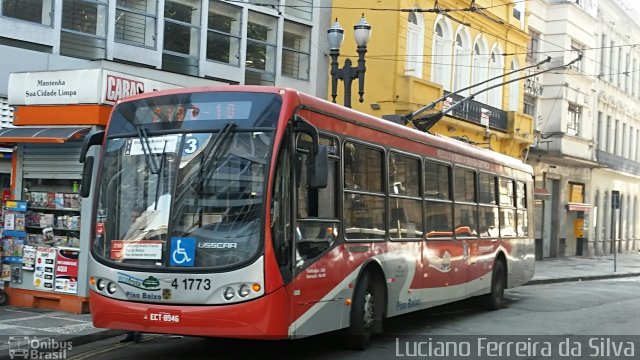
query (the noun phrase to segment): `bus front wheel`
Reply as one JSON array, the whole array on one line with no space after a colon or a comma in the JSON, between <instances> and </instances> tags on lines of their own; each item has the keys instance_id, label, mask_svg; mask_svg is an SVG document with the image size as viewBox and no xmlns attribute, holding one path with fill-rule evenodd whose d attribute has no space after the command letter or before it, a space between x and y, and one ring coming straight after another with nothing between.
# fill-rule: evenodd
<instances>
[{"instance_id":1,"label":"bus front wheel","mask_svg":"<svg viewBox=\"0 0 640 360\"><path fill-rule=\"evenodd\" d=\"M490 310L496 310L500 309L504 307L504 294L506 282L506 274L504 262L501 260L496 260L492 273L491 289L489 294L484 295L484 307Z\"/></svg>"},{"instance_id":2,"label":"bus front wheel","mask_svg":"<svg viewBox=\"0 0 640 360\"><path fill-rule=\"evenodd\" d=\"M350 318L350 326L347 330L347 335L344 339L348 348L355 350L363 350L368 347L372 333L382 328L383 314L383 300L384 292L383 285L372 275L371 271L366 271L357 284L353 295Z\"/></svg>"}]
</instances>

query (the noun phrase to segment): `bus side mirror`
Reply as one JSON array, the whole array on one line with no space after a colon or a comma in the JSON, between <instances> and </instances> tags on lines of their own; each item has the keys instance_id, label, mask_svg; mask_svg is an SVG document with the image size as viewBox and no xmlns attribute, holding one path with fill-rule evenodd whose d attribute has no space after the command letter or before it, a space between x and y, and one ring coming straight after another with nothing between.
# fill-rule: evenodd
<instances>
[{"instance_id":1,"label":"bus side mirror","mask_svg":"<svg viewBox=\"0 0 640 360\"><path fill-rule=\"evenodd\" d=\"M83 166L83 171L81 180L80 191L80 195L82 198L86 198L89 196L91 188L92 172L93 174L94 156L90 156L86 157Z\"/></svg>"},{"instance_id":2,"label":"bus side mirror","mask_svg":"<svg viewBox=\"0 0 640 360\"><path fill-rule=\"evenodd\" d=\"M103 131L96 131L86 136L83 143L81 150L79 161L80 163L84 163L87 157L86 156L89 148L94 145L101 145L103 144L105 132Z\"/></svg>"},{"instance_id":3,"label":"bus side mirror","mask_svg":"<svg viewBox=\"0 0 640 360\"><path fill-rule=\"evenodd\" d=\"M328 145L318 145L318 151L312 154L313 158L313 162L309 168L309 172L308 176L309 182L309 186L312 188L327 188L328 172Z\"/></svg>"},{"instance_id":4,"label":"bus side mirror","mask_svg":"<svg viewBox=\"0 0 640 360\"><path fill-rule=\"evenodd\" d=\"M81 163L83 163L83 170L81 182L80 192L80 196L84 198L88 197L90 193L92 176L93 172L94 158L93 156L87 156L88 149L94 145L101 145L103 144L105 132L103 131L99 131L89 134L85 139L81 151L79 161Z\"/></svg>"}]
</instances>

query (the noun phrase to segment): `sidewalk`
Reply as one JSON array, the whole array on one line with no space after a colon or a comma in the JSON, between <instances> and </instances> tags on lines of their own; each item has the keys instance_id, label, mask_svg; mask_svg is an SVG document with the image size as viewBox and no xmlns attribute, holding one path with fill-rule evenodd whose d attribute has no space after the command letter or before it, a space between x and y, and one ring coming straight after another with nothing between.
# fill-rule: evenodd
<instances>
[{"instance_id":1,"label":"sidewalk","mask_svg":"<svg viewBox=\"0 0 640 360\"><path fill-rule=\"evenodd\" d=\"M0 307L0 360L9 359L9 338L19 339L32 338L44 339L50 338L59 343L69 341L75 346L111 337L124 335L124 331L97 329L92 326L90 314L73 314L43 309L19 308L8 306ZM527 285L574 281L590 280L619 277L640 276L640 254L619 254L617 258L617 269L615 273L613 256L593 257L571 257L536 261L535 276Z\"/></svg>"},{"instance_id":2,"label":"sidewalk","mask_svg":"<svg viewBox=\"0 0 640 360\"><path fill-rule=\"evenodd\" d=\"M531 285L560 282L590 280L602 279L619 277L640 276L640 254L635 254L618 254L616 257L616 270L614 273L614 256L610 255L598 257L577 257L555 258L544 259L535 262L535 273L533 279L525 285Z\"/></svg>"}]
</instances>

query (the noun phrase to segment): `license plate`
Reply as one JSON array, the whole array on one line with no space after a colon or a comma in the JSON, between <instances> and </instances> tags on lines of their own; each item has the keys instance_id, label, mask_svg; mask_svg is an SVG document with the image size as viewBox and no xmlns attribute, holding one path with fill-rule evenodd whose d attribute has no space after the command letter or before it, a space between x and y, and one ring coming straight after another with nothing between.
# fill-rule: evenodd
<instances>
[{"instance_id":1,"label":"license plate","mask_svg":"<svg viewBox=\"0 0 640 360\"><path fill-rule=\"evenodd\" d=\"M146 317L149 322L173 323L179 323L182 316L181 311L177 310L162 310L148 309L147 312Z\"/></svg>"}]
</instances>

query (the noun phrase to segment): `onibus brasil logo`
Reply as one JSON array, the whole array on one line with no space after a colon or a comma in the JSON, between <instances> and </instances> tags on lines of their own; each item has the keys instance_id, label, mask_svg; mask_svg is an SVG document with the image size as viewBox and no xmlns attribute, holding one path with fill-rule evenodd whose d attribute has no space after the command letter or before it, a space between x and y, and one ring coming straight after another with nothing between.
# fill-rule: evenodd
<instances>
[{"instance_id":1,"label":"onibus brasil logo","mask_svg":"<svg viewBox=\"0 0 640 360\"><path fill-rule=\"evenodd\" d=\"M56 341L55 339L47 338L41 338L25 336L10 336L8 342L9 355L10 359L66 359L68 352L72 350L72 345L71 341Z\"/></svg>"}]
</instances>

